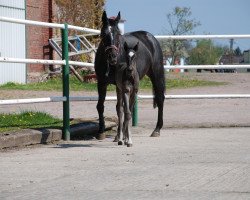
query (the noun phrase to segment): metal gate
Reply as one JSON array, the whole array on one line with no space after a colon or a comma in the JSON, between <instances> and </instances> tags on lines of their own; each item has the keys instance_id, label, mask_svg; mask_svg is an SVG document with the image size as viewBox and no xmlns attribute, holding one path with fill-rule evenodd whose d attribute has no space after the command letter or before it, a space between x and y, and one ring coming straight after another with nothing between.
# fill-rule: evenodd
<instances>
[{"instance_id":1,"label":"metal gate","mask_svg":"<svg viewBox=\"0 0 250 200\"><path fill-rule=\"evenodd\" d=\"M5 57L26 58L26 45L25 26L21 24L17 24L2 22L0 20L0 57ZM0 85L8 82L26 83L26 64L18 63L0 63ZM9 17L21 19L25 19L25 0L0 0L0 15L4 17Z\"/></svg>"}]
</instances>

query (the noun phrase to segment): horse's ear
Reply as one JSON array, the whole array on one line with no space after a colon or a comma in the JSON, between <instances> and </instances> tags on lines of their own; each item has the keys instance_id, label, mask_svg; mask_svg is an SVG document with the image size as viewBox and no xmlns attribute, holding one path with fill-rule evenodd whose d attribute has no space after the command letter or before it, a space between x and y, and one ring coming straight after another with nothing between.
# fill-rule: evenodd
<instances>
[{"instance_id":1,"label":"horse's ear","mask_svg":"<svg viewBox=\"0 0 250 200\"><path fill-rule=\"evenodd\" d=\"M135 46L134 46L133 50L136 52L137 52L139 44L139 40Z\"/></svg>"},{"instance_id":2,"label":"horse's ear","mask_svg":"<svg viewBox=\"0 0 250 200\"><path fill-rule=\"evenodd\" d=\"M120 18L121 20L120 12L120 10L115 20L117 24L118 22L119 24Z\"/></svg>"},{"instance_id":3,"label":"horse's ear","mask_svg":"<svg viewBox=\"0 0 250 200\"><path fill-rule=\"evenodd\" d=\"M124 44L124 48L127 53L128 50L128 46L126 41Z\"/></svg>"},{"instance_id":4,"label":"horse's ear","mask_svg":"<svg viewBox=\"0 0 250 200\"><path fill-rule=\"evenodd\" d=\"M108 20L107 16L106 11L103 11L102 20L103 24L106 25L108 24Z\"/></svg>"}]
</instances>

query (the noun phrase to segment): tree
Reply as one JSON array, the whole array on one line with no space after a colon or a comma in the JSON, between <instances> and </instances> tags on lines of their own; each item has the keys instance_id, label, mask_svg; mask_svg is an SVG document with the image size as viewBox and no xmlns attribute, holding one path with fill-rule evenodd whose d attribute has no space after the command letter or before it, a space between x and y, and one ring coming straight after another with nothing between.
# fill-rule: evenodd
<instances>
[{"instance_id":1,"label":"tree","mask_svg":"<svg viewBox=\"0 0 250 200\"><path fill-rule=\"evenodd\" d=\"M210 40L198 40L197 43L196 47L192 49L189 53L190 57L189 58L189 64L194 65L213 65L217 63L222 55L223 55L223 47L217 46Z\"/></svg>"},{"instance_id":2,"label":"tree","mask_svg":"<svg viewBox=\"0 0 250 200\"><path fill-rule=\"evenodd\" d=\"M165 31L167 35L177 35L192 34L194 29L201 24L197 21L196 20L191 18L192 13L190 8L184 7L175 7L171 13L167 14L167 21L169 25L170 29ZM161 41L161 45L163 50L165 54L169 54L172 59L171 64L175 63L176 59L177 58L183 55L187 48L191 46L189 41L183 40L170 40L166 41Z\"/></svg>"},{"instance_id":3,"label":"tree","mask_svg":"<svg viewBox=\"0 0 250 200\"><path fill-rule=\"evenodd\" d=\"M65 23L65 22L73 25L96 29L100 29L101 27L101 18L105 3L105 0L55 0L55 2L58 7L57 18L60 22Z\"/></svg>"},{"instance_id":4,"label":"tree","mask_svg":"<svg viewBox=\"0 0 250 200\"><path fill-rule=\"evenodd\" d=\"M55 2L57 6L57 16L54 17L60 22L58 23L66 23L77 26L90 28L95 29L100 29L101 27L101 18L104 8L105 0L55 0ZM71 57L71 60L79 60L87 62L91 62L93 55L92 56L90 52L89 54L85 54L77 55ZM84 81L83 80L77 71L73 66L69 66L72 71L80 81ZM92 38L88 38L92 43L96 43L99 41L99 37L90 37ZM69 30L69 35L77 34L75 33L78 31L73 30ZM57 36L60 32L59 31L58 34L56 32Z\"/></svg>"},{"instance_id":5,"label":"tree","mask_svg":"<svg viewBox=\"0 0 250 200\"><path fill-rule=\"evenodd\" d=\"M238 46L234 51L234 55L238 56L242 55L242 52L240 48Z\"/></svg>"}]
</instances>

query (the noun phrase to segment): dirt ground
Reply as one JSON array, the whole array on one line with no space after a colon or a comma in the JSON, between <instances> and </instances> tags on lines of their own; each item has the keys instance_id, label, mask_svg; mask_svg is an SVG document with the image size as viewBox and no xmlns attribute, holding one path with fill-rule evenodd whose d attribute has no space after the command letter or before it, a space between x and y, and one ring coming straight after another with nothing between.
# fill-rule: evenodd
<instances>
[{"instance_id":1,"label":"dirt ground","mask_svg":"<svg viewBox=\"0 0 250 200\"><path fill-rule=\"evenodd\" d=\"M166 100L164 110L164 128L189 127L221 127L250 126L250 99L208 99L178 100ZM206 80L224 82L229 83L225 85L210 87L197 87L186 89L179 89L167 90L165 94L244 94L248 94L250 90L250 75L246 73L186 73L182 74L168 74L166 79L182 76L192 79ZM57 103L43 103L16 105L0 105L0 113L19 112L29 110L42 111L47 112L62 119L62 102ZM86 102L71 102L70 106L71 118L97 118L96 102L84 101ZM62 92L40 91L26 91L0 90L0 99L34 98L56 96L61 96ZM157 117L157 110L154 110L152 104L152 100L139 100L139 126L153 127ZM114 101L105 102L105 116L110 117L116 116L115 106L116 102ZM97 96L97 92L71 92L70 96ZM114 96L115 92L111 92L107 95ZM146 94L151 94L151 91L142 93Z\"/></svg>"}]
</instances>

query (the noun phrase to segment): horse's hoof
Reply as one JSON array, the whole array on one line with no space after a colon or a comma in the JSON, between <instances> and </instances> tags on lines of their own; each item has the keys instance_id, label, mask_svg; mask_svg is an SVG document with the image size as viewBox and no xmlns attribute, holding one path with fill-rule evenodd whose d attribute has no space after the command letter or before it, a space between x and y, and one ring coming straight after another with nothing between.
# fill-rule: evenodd
<instances>
[{"instance_id":1,"label":"horse's hoof","mask_svg":"<svg viewBox=\"0 0 250 200\"><path fill-rule=\"evenodd\" d=\"M150 137L159 137L160 136L160 132L154 131L151 135Z\"/></svg>"},{"instance_id":2,"label":"horse's hoof","mask_svg":"<svg viewBox=\"0 0 250 200\"><path fill-rule=\"evenodd\" d=\"M99 140L104 140L106 138L106 134L104 133L99 133L96 135L96 139Z\"/></svg>"},{"instance_id":3,"label":"horse's hoof","mask_svg":"<svg viewBox=\"0 0 250 200\"><path fill-rule=\"evenodd\" d=\"M115 138L113 141L114 142L118 142L118 137L116 135Z\"/></svg>"},{"instance_id":4,"label":"horse's hoof","mask_svg":"<svg viewBox=\"0 0 250 200\"><path fill-rule=\"evenodd\" d=\"M123 143L124 142L120 141L119 140L118 145L123 145Z\"/></svg>"},{"instance_id":5,"label":"horse's hoof","mask_svg":"<svg viewBox=\"0 0 250 200\"><path fill-rule=\"evenodd\" d=\"M127 147L132 147L133 145L134 144L129 144L128 142Z\"/></svg>"}]
</instances>

